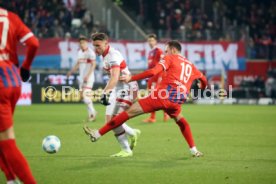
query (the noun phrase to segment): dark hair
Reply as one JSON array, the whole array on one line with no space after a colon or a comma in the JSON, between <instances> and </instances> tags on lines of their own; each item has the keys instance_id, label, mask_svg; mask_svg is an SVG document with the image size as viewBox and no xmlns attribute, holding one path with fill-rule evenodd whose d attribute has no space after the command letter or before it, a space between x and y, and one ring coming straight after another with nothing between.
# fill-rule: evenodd
<instances>
[{"instance_id":1,"label":"dark hair","mask_svg":"<svg viewBox=\"0 0 276 184\"><path fill-rule=\"evenodd\" d=\"M79 38L79 42L82 41L88 41L87 37L84 36L80 36Z\"/></svg>"},{"instance_id":2,"label":"dark hair","mask_svg":"<svg viewBox=\"0 0 276 184\"><path fill-rule=\"evenodd\" d=\"M168 42L167 41L167 45L171 48L176 48L180 53L182 48L180 42L176 40L172 40Z\"/></svg>"},{"instance_id":3,"label":"dark hair","mask_svg":"<svg viewBox=\"0 0 276 184\"><path fill-rule=\"evenodd\" d=\"M154 38L152 39L158 40L157 37L157 35L152 33L153 34L148 34L147 38L149 39L150 38Z\"/></svg>"},{"instance_id":4,"label":"dark hair","mask_svg":"<svg viewBox=\"0 0 276 184\"><path fill-rule=\"evenodd\" d=\"M108 40L108 36L104 33L94 33L91 35L91 39L94 41L99 40L103 41L104 40Z\"/></svg>"}]
</instances>

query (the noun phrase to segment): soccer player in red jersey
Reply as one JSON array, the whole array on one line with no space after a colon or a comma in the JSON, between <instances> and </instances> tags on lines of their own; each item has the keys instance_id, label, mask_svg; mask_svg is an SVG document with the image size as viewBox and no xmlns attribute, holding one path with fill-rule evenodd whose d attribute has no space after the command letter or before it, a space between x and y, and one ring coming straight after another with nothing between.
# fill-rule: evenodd
<instances>
[{"instance_id":1,"label":"soccer player in red jersey","mask_svg":"<svg viewBox=\"0 0 276 184\"><path fill-rule=\"evenodd\" d=\"M166 78L164 78L158 86L156 90L152 91L148 97L139 100L130 107L130 108L113 118L98 130L93 130L87 127L84 127L84 131L90 138L93 143L109 131L120 125L129 119L144 113L147 113L159 110L163 110L170 115L169 116L175 120L188 144L192 155L198 157L202 156L203 154L197 150L192 135L190 127L188 123L181 114L181 106L185 101L194 80L199 80L201 89L205 89L207 85L207 81L204 75L189 61L184 57L180 55L181 49L181 44L177 41L171 41L167 43L165 51L166 55L154 68L133 76L127 75L121 77L121 80L127 82L139 80L156 75L163 71L167 72Z\"/></svg>"},{"instance_id":2,"label":"soccer player in red jersey","mask_svg":"<svg viewBox=\"0 0 276 184\"><path fill-rule=\"evenodd\" d=\"M163 56L163 52L162 49L158 48L157 45L157 36L154 34L149 34L148 37L147 41L151 49L151 50L148 55L148 69L150 69L157 65ZM162 72L157 75L153 76L148 79L148 90L151 90L156 89L157 85L161 82L162 78L163 72ZM150 117L142 121L144 122L151 123L156 122L155 114L155 110L154 112L151 112ZM169 117L164 111L164 119L162 120L166 121L170 118Z\"/></svg>"},{"instance_id":3,"label":"soccer player in red jersey","mask_svg":"<svg viewBox=\"0 0 276 184\"><path fill-rule=\"evenodd\" d=\"M7 179L7 183L11 184L16 182L16 177L25 184L35 184L36 182L25 158L16 145L13 124L13 113L21 92L21 79L26 82L30 76L30 67L39 45L37 38L33 34L20 19L17 15L4 9L0 8L0 167ZM26 56L20 69L20 74L18 68L19 65L16 48L18 41L19 41L27 46ZM19 73L21 77L20 79Z\"/></svg>"}]
</instances>

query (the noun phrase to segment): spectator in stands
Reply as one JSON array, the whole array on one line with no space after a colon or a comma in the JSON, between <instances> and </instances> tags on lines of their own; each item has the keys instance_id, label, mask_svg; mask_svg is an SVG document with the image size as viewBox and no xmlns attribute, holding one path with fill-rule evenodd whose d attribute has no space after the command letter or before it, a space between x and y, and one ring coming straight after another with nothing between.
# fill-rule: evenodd
<instances>
[{"instance_id":1,"label":"spectator in stands","mask_svg":"<svg viewBox=\"0 0 276 184\"><path fill-rule=\"evenodd\" d=\"M31 0L20 1L22 0L2 1L0 0L0 5L5 8L18 14L23 20L32 30L38 37L43 38L48 38L53 37L60 38L64 37L64 33L69 30L73 31L72 32L72 36L78 38L80 34L88 34L92 32L93 26L93 16L91 12L87 10L84 5L82 0L46 0L48 1L40 0L35 1ZM74 19L78 19L81 21L81 25L77 28L72 26L72 22Z\"/></svg>"}]
</instances>

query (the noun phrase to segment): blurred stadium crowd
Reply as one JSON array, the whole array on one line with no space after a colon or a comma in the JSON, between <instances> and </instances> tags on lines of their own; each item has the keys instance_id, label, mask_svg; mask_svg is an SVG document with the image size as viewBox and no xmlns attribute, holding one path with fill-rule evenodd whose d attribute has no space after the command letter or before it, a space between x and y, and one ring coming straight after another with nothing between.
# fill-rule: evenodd
<instances>
[{"instance_id":1,"label":"blurred stadium crowd","mask_svg":"<svg viewBox=\"0 0 276 184\"><path fill-rule=\"evenodd\" d=\"M84 5L82 0L34 0L24 0L24 4L22 0L15 0L9 1L3 0L0 4L1 6L18 14L22 19L32 30L39 38L50 38L55 37L57 38L64 37L66 33L71 35L73 38L77 38L81 35L87 35L94 31L106 31L105 26L101 25L98 21L94 22L93 15L90 11L86 9Z\"/></svg>"},{"instance_id":2,"label":"blurred stadium crowd","mask_svg":"<svg viewBox=\"0 0 276 184\"><path fill-rule=\"evenodd\" d=\"M247 50L249 58L264 58L271 59L276 57L273 53L273 46L275 47L276 43L275 39L276 31L276 27L275 23L276 19L276 1L264 0L260 1L254 0L231 0L226 1L220 0L212 0L200 1L204 4L195 4L196 1L186 0L170 0L148 1L146 0L134 1L122 0L125 9L130 9L135 16L140 25L146 25L153 31L158 34L159 38L166 38L181 39L187 41L215 40L224 41L245 41L248 45Z\"/></svg>"}]
</instances>

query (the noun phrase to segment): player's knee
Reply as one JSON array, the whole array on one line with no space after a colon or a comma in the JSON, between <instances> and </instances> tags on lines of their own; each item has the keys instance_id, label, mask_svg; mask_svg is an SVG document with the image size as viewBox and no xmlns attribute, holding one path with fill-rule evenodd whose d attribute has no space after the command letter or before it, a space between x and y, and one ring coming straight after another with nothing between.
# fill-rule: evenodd
<instances>
[{"instance_id":1,"label":"player's knee","mask_svg":"<svg viewBox=\"0 0 276 184\"><path fill-rule=\"evenodd\" d=\"M15 139L15 136L13 127L8 128L7 130L0 132L0 141L10 139Z\"/></svg>"},{"instance_id":2,"label":"player's knee","mask_svg":"<svg viewBox=\"0 0 276 184\"><path fill-rule=\"evenodd\" d=\"M177 122L184 117L180 114L173 118L175 121L176 122Z\"/></svg>"},{"instance_id":3,"label":"player's knee","mask_svg":"<svg viewBox=\"0 0 276 184\"><path fill-rule=\"evenodd\" d=\"M129 117L133 117L139 115L143 113L143 110L138 102L135 102L135 103L131 105L129 109L126 110L127 113Z\"/></svg>"},{"instance_id":4,"label":"player's knee","mask_svg":"<svg viewBox=\"0 0 276 184\"><path fill-rule=\"evenodd\" d=\"M83 102L86 104L90 104L92 102L91 98L88 97L84 95L83 98Z\"/></svg>"}]
</instances>

